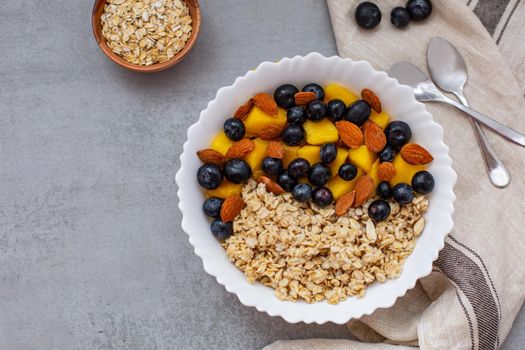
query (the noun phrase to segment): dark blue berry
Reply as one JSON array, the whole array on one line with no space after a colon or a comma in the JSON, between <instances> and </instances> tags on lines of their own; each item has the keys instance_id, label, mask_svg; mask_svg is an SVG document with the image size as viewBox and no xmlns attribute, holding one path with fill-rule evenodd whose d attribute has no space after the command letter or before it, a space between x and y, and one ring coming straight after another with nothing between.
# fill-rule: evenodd
<instances>
[{"instance_id":1,"label":"dark blue berry","mask_svg":"<svg viewBox=\"0 0 525 350\"><path fill-rule=\"evenodd\" d=\"M306 111L303 107L297 106L295 106L287 110L287 122L290 124L303 124L306 120L307 118Z\"/></svg>"},{"instance_id":2,"label":"dark blue berry","mask_svg":"<svg viewBox=\"0 0 525 350\"><path fill-rule=\"evenodd\" d=\"M395 7L391 12L391 23L397 28L402 28L408 25L410 21L410 15L407 9L402 7Z\"/></svg>"},{"instance_id":3,"label":"dark blue berry","mask_svg":"<svg viewBox=\"0 0 525 350\"><path fill-rule=\"evenodd\" d=\"M233 227L232 222L229 222L225 223L220 219L216 219L212 221L211 226L211 231L212 233L217 239L222 240L226 239L232 235L233 231Z\"/></svg>"},{"instance_id":4,"label":"dark blue berry","mask_svg":"<svg viewBox=\"0 0 525 350\"><path fill-rule=\"evenodd\" d=\"M420 21L425 19L431 15L432 9L432 3L428 0L409 0L407 3L406 8L408 11L412 20L416 21Z\"/></svg>"},{"instance_id":5,"label":"dark blue berry","mask_svg":"<svg viewBox=\"0 0 525 350\"><path fill-rule=\"evenodd\" d=\"M317 163L313 165L312 165L309 170L308 179L310 183L316 186L323 186L327 183L331 176L331 173L329 168L321 163Z\"/></svg>"},{"instance_id":6,"label":"dark blue berry","mask_svg":"<svg viewBox=\"0 0 525 350\"><path fill-rule=\"evenodd\" d=\"M294 199L300 202L306 202L311 198L312 194L312 190L311 186L305 183L301 183L294 186L292 191L292 195Z\"/></svg>"},{"instance_id":7,"label":"dark blue berry","mask_svg":"<svg viewBox=\"0 0 525 350\"><path fill-rule=\"evenodd\" d=\"M303 141L305 136L305 132L302 126L293 124L289 124L291 125L286 126L281 135L281 137L284 143L291 146L295 146L300 145Z\"/></svg>"},{"instance_id":8,"label":"dark blue berry","mask_svg":"<svg viewBox=\"0 0 525 350\"><path fill-rule=\"evenodd\" d=\"M420 171L415 174L412 179L411 184L414 191L420 194L426 194L431 193L435 186L435 182L433 176L427 171Z\"/></svg>"},{"instance_id":9,"label":"dark blue berry","mask_svg":"<svg viewBox=\"0 0 525 350\"><path fill-rule=\"evenodd\" d=\"M392 190L392 195L393 197L399 204L403 205L411 203L414 197L413 190L410 185L409 185L405 183L398 183Z\"/></svg>"},{"instance_id":10,"label":"dark blue berry","mask_svg":"<svg viewBox=\"0 0 525 350\"><path fill-rule=\"evenodd\" d=\"M387 140L387 144L392 147L393 147L396 152L400 151L403 145L407 144L410 140L412 136L411 130L408 124L403 121L397 120L389 123L385 129L385 133Z\"/></svg>"},{"instance_id":11,"label":"dark blue berry","mask_svg":"<svg viewBox=\"0 0 525 350\"><path fill-rule=\"evenodd\" d=\"M383 150L379 152L378 157L381 163L382 162L392 162L394 159L395 155L395 151L393 147L389 146L385 146L385 147Z\"/></svg>"},{"instance_id":12,"label":"dark blue berry","mask_svg":"<svg viewBox=\"0 0 525 350\"><path fill-rule=\"evenodd\" d=\"M219 217L221 208L224 201L224 200L219 198L213 197L212 197L205 200L202 207L203 211L207 216L215 218Z\"/></svg>"},{"instance_id":13,"label":"dark blue berry","mask_svg":"<svg viewBox=\"0 0 525 350\"><path fill-rule=\"evenodd\" d=\"M345 114L346 109L346 105L345 104L342 100L338 99L334 99L329 101L326 107L326 115L330 120L334 122L342 120Z\"/></svg>"},{"instance_id":14,"label":"dark blue berry","mask_svg":"<svg viewBox=\"0 0 525 350\"><path fill-rule=\"evenodd\" d=\"M288 168L288 172L290 176L296 179L298 178L307 176L309 172L310 164L307 159L301 158L297 158L295 159L289 163Z\"/></svg>"},{"instance_id":15,"label":"dark blue berry","mask_svg":"<svg viewBox=\"0 0 525 350\"><path fill-rule=\"evenodd\" d=\"M345 120L352 122L358 126L362 126L369 118L371 113L371 109L370 105L366 102L362 100L357 100L348 107L346 111Z\"/></svg>"},{"instance_id":16,"label":"dark blue berry","mask_svg":"<svg viewBox=\"0 0 525 350\"><path fill-rule=\"evenodd\" d=\"M338 170L338 173L339 177L346 181L350 181L354 179L356 177L358 170L356 166L354 164L350 163L343 163Z\"/></svg>"},{"instance_id":17,"label":"dark blue berry","mask_svg":"<svg viewBox=\"0 0 525 350\"><path fill-rule=\"evenodd\" d=\"M356 21L359 26L364 29L372 29L376 27L380 23L381 19L381 12L379 8L376 4L366 1L359 4L356 9L355 16Z\"/></svg>"},{"instance_id":18,"label":"dark blue berry","mask_svg":"<svg viewBox=\"0 0 525 350\"><path fill-rule=\"evenodd\" d=\"M378 199L370 203L370 204L368 208L368 214L371 219L377 222L387 219L391 211L389 203L382 199Z\"/></svg>"},{"instance_id":19,"label":"dark blue berry","mask_svg":"<svg viewBox=\"0 0 525 350\"><path fill-rule=\"evenodd\" d=\"M314 83L312 83L305 85L302 89L303 92L314 92L317 99L319 100L323 100L325 95L324 89L319 85Z\"/></svg>"},{"instance_id":20,"label":"dark blue berry","mask_svg":"<svg viewBox=\"0 0 525 350\"><path fill-rule=\"evenodd\" d=\"M247 162L241 159L232 159L225 163L224 170L224 174L226 178L231 182L238 184L242 183L248 180L252 176L252 171L250 167Z\"/></svg>"},{"instance_id":21,"label":"dark blue berry","mask_svg":"<svg viewBox=\"0 0 525 350\"><path fill-rule=\"evenodd\" d=\"M307 106L306 111L308 119L312 120L313 121L318 121L324 118L326 114L326 109L325 104L318 100L317 100L310 102Z\"/></svg>"},{"instance_id":22,"label":"dark blue berry","mask_svg":"<svg viewBox=\"0 0 525 350\"><path fill-rule=\"evenodd\" d=\"M245 133L245 127L242 121L238 119L234 118L228 118L224 123L224 131L228 138L234 141L238 141L244 137Z\"/></svg>"},{"instance_id":23,"label":"dark blue berry","mask_svg":"<svg viewBox=\"0 0 525 350\"><path fill-rule=\"evenodd\" d=\"M285 84L278 87L274 92L274 99L278 106L282 108L287 109L293 107L295 103L294 95L300 91L293 85L289 84Z\"/></svg>"},{"instance_id":24,"label":"dark blue berry","mask_svg":"<svg viewBox=\"0 0 525 350\"><path fill-rule=\"evenodd\" d=\"M262 162L262 169L266 174L271 175L278 175L282 173L283 169L283 164L281 159L269 157L265 157Z\"/></svg>"},{"instance_id":25,"label":"dark blue berry","mask_svg":"<svg viewBox=\"0 0 525 350\"><path fill-rule=\"evenodd\" d=\"M221 170L217 165L213 164L205 164L200 166L198 170L197 175L198 183L203 187L207 189L213 189L217 188L222 183L223 177Z\"/></svg>"},{"instance_id":26,"label":"dark blue berry","mask_svg":"<svg viewBox=\"0 0 525 350\"><path fill-rule=\"evenodd\" d=\"M312 199L313 203L320 207L324 207L328 205L333 201L333 197L332 193L328 188L324 187L318 187L316 188L315 188L312 194Z\"/></svg>"},{"instance_id":27,"label":"dark blue berry","mask_svg":"<svg viewBox=\"0 0 525 350\"><path fill-rule=\"evenodd\" d=\"M322 163L324 164L328 164L334 161L337 155L337 149L335 145L336 144L330 143L329 144L325 144L321 147L320 152L320 158Z\"/></svg>"},{"instance_id":28,"label":"dark blue berry","mask_svg":"<svg viewBox=\"0 0 525 350\"><path fill-rule=\"evenodd\" d=\"M376 194L383 199L389 199L392 195L392 190L390 185L387 181L383 181L379 183L377 188L376 190Z\"/></svg>"},{"instance_id":29,"label":"dark blue berry","mask_svg":"<svg viewBox=\"0 0 525 350\"><path fill-rule=\"evenodd\" d=\"M278 176L277 179L278 184L287 192L291 192L296 184L297 184L296 180L290 175L288 171L285 171Z\"/></svg>"}]
</instances>

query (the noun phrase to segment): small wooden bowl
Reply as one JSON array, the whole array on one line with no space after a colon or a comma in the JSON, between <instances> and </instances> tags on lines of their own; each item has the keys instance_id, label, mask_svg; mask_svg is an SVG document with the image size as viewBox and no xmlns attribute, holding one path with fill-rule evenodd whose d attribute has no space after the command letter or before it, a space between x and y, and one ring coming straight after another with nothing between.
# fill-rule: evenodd
<instances>
[{"instance_id":1,"label":"small wooden bowl","mask_svg":"<svg viewBox=\"0 0 525 350\"><path fill-rule=\"evenodd\" d=\"M192 48L198 36L200 28L201 18L200 8L198 0L184 0L189 8L190 15L192 18L192 32L190 37L183 49L176 54L172 58L160 63L156 63L149 66L139 65L131 63L113 52L111 48L107 44L106 39L103 37L102 32L101 16L104 10L104 5L106 4L106 0L96 0L92 12L92 26L94 36L99 46L105 55L111 60L117 64L127 69L138 72L147 73L157 72L171 67L182 61Z\"/></svg>"}]
</instances>

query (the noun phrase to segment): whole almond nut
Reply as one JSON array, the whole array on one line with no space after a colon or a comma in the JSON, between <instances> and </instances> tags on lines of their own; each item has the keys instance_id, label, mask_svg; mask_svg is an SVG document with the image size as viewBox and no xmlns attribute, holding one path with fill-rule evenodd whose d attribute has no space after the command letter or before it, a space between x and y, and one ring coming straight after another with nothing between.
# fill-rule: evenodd
<instances>
[{"instance_id":1,"label":"whole almond nut","mask_svg":"<svg viewBox=\"0 0 525 350\"><path fill-rule=\"evenodd\" d=\"M316 96L314 92L299 92L294 95L294 98L296 105L305 105L312 101L316 100Z\"/></svg>"},{"instance_id":2,"label":"whole almond nut","mask_svg":"<svg viewBox=\"0 0 525 350\"><path fill-rule=\"evenodd\" d=\"M261 183L265 183L267 191L271 192L278 195L281 194L285 193L285 190L278 184L266 176L260 176L257 178L257 182Z\"/></svg>"},{"instance_id":3,"label":"whole almond nut","mask_svg":"<svg viewBox=\"0 0 525 350\"><path fill-rule=\"evenodd\" d=\"M241 120L245 120L248 115L250 112L253 106L253 101L250 99L245 103L237 108L237 109L234 113L233 117Z\"/></svg>"},{"instance_id":4,"label":"whole almond nut","mask_svg":"<svg viewBox=\"0 0 525 350\"><path fill-rule=\"evenodd\" d=\"M338 217L339 216L345 215L352 206L354 203L356 191L352 191L348 193L340 197L337 201L335 207L335 213Z\"/></svg>"},{"instance_id":5,"label":"whole almond nut","mask_svg":"<svg viewBox=\"0 0 525 350\"><path fill-rule=\"evenodd\" d=\"M233 195L226 198L223 203L221 208L220 215L222 222L228 222L233 221L235 218L241 211L244 208L245 204L241 196L239 195Z\"/></svg>"},{"instance_id":6,"label":"whole almond nut","mask_svg":"<svg viewBox=\"0 0 525 350\"><path fill-rule=\"evenodd\" d=\"M284 156L285 152L284 148L280 142L275 141L271 141L268 145L266 151L267 156L274 158L282 159Z\"/></svg>"},{"instance_id":7,"label":"whole almond nut","mask_svg":"<svg viewBox=\"0 0 525 350\"><path fill-rule=\"evenodd\" d=\"M380 181L385 181L390 182L396 174L396 170L394 166L391 162L384 162L378 165L377 171L378 177Z\"/></svg>"},{"instance_id":8,"label":"whole almond nut","mask_svg":"<svg viewBox=\"0 0 525 350\"><path fill-rule=\"evenodd\" d=\"M226 160L224 156L219 152L215 150L211 149L205 149L197 152L197 155L200 160L204 163L210 163L215 164L221 166L225 163Z\"/></svg>"},{"instance_id":9,"label":"whole almond nut","mask_svg":"<svg viewBox=\"0 0 525 350\"><path fill-rule=\"evenodd\" d=\"M274 140L278 138L279 138L282 132L282 128L272 124L271 124L262 128L259 134L259 137L264 140Z\"/></svg>"},{"instance_id":10,"label":"whole almond nut","mask_svg":"<svg viewBox=\"0 0 525 350\"><path fill-rule=\"evenodd\" d=\"M402 147L400 153L401 157L408 163L412 165L425 165L431 163L433 159L432 155L423 147L417 144L407 144Z\"/></svg>"},{"instance_id":11,"label":"whole almond nut","mask_svg":"<svg viewBox=\"0 0 525 350\"><path fill-rule=\"evenodd\" d=\"M363 142L364 137L362 132L360 128L356 125L348 121L339 121L335 123L338 132L341 139L348 147L353 148L358 148Z\"/></svg>"},{"instance_id":12,"label":"whole almond nut","mask_svg":"<svg viewBox=\"0 0 525 350\"><path fill-rule=\"evenodd\" d=\"M362 99L368 103L375 112L380 113L381 113L382 110L380 101L376 94L371 90L366 88L361 91L361 95Z\"/></svg>"},{"instance_id":13,"label":"whole almond nut","mask_svg":"<svg viewBox=\"0 0 525 350\"><path fill-rule=\"evenodd\" d=\"M243 158L252 151L255 147L255 145L253 141L249 139L242 139L242 140L235 142L228 150L226 154L226 158Z\"/></svg>"},{"instance_id":14,"label":"whole almond nut","mask_svg":"<svg viewBox=\"0 0 525 350\"><path fill-rule=\"evenodd\" d=\"M364 175L359 178L356 182L355 189L354 187L355 193L355 199L352 207L358 207L362 205L369 199L372 194L374 187L374 183L372 178L368 175Z\"/></svg>"},{"instance_id":15,"label":"whole almond nut","mask_svg":"<svg viewBox=\"0 0 525 350\"><path fill-rule=\"evenodd\" d=\"M377 153L384 149L387 143L386 135L381 127L372 121L368 120L364 125L364 141L368 149L372 151Z\"/></svg>"},{"instance_id":16,"label":"whole almond nut","mask_svg":"<svg viewBox=\"0 0 525 350\"><path fill-rule=\"evenodd\" d=\"M276 103L272 96L270 94L266 93L259 93L252 98L254 104L260 109L264 112L270 115L277 115L278 108Z\"/></svg>"}]
</instances>

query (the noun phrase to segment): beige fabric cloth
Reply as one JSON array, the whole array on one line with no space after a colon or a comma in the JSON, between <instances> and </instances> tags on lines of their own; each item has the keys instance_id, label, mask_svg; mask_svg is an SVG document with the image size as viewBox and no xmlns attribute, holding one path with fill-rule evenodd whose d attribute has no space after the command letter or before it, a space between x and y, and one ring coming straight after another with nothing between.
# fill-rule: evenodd
<instances>
[{"instance_id":1,"label":"beige fabric cloth","mask_svg":"<svg viewBox=\"0 0 525 350\"><path fill-rule=\"evenodd\" d=\"M459 112L446 105L431 103L426 106L445 130L445 142L449 145L458 179L455 191L457 197L454 229L434 266L434 273L420 280L416 287L398 300L392 308L378 310L370 316L348 322L348 327L359 342L347 340L314 340L280 341L266 347L265 350L317 349L336 350L361 349L398 350L416 346L422 349L497 349L506 337L525 297L525 172L525 149L510 143L487 131L495 149L508 167L513 177L511 185L503 190L492 187L486 175L480 152L468 120ZM440 35L451 41L465 57L469 71L469 80L464 93L473 107L525 133L525 103L519 83L492 39L478 19L462 1L452 0L433 1L434 9L431 18L420 24L413 23L405 30L394 30L389 21L389 9L405 1L375 1L382 8L384 17L379 27L372 31L363 31L354 24L353 15L357 0L327 0L340 56L368 60L376 69L387 70L396 61L407 60L426 70L426 48L430 38Z\"/></svg>"}]
</instances>

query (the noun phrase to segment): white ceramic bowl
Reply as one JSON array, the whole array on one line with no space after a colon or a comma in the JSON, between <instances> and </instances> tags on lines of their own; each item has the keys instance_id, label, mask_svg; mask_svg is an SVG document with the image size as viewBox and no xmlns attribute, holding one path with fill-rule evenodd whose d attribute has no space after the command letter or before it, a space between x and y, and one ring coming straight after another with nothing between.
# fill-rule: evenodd
<instances>
[{"instance_id":1,"label":"white ceramic bowl","mask_svg":"<svg viewBox=\"0 0 525 350\"><path fill-rule=\"evenodd\" d=\"M242 304L252 306L273 316L280 316L289 322L321 323L330 322L341 324L353 318L358 318L375 310L392 306L397 298L403 295L414 286L417 280L431 272L433 262L444 245L444 239L453 227L452 216L455 197L453 190L457 175L452 168L452 161L448 154L448 148L443 142L443 130L426 110L424 105L416 101L411 89L398 84L397 80L388 77L386 73L377 71L367 62L341 58L336 56L327 58L317 53L312 53L302 57L285 58L276 63L264 62L255 69L236 79L233 85L219 89L216 96L201 113L198 122L190 126L181 159L181 167L176 176L178 187L179 207L183 215L182 228L188 235L197 255L202 259L205 271L216 278L228 291L237 295ZM326 302L313 303L281 301L274 294L274 290L259 283L249 284L243 273L229 261L225 252L210 232L210 223L201 210L204 195L196 180L196 171L201 164L195 152L208 147L212 137L222 128L224 120L232 115L236 108L257 93L265 91L272 93L277 86L284 83L291 83L300 87L311 81L324 85L335 81L357 92L364 88L369 88L377 94L385 111L394 119L404 120L411 126L415 142L420 143L432 153L435 159L429 168L437 183L430 199L430 205L425 216L426 226L412 254L407 258L400 277L383 283L375 283L367 288L366 294L363 298L352 297L336 305L331 305Z\"/></svg>"}]
</instances>

